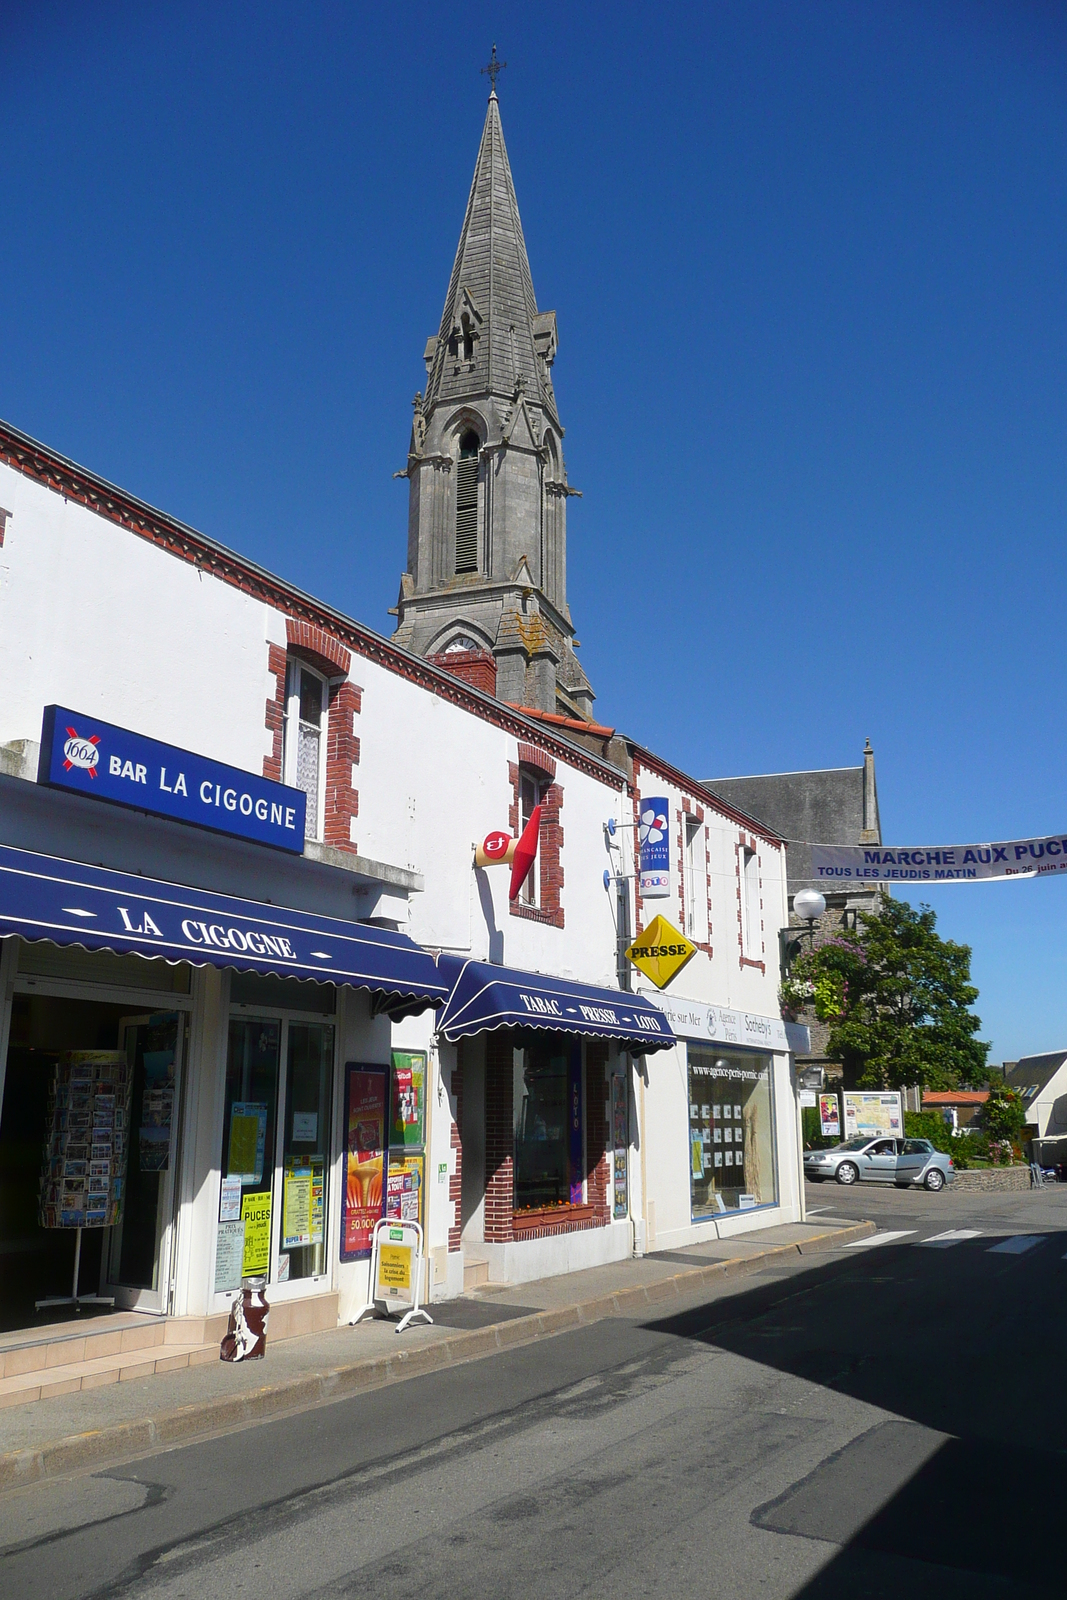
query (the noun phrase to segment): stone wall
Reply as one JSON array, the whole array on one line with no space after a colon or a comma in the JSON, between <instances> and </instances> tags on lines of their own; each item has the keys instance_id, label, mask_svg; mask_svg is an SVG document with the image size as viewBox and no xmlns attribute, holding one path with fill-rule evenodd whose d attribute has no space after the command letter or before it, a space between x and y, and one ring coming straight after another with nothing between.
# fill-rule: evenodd
<instances>
[{"instance_id":1,"label":"stone wall","mask_svg":"<svg viewBox=\"0 0 1067 1600\"><path fill-rule=\"evenodd\" d=\"M957 1172L953 1188L958 1191L980 1192L1029 1190L1031 1184L1029 1166L1014 1166L999 1168L975 1169Z\"/></svg>"}]
</instances>

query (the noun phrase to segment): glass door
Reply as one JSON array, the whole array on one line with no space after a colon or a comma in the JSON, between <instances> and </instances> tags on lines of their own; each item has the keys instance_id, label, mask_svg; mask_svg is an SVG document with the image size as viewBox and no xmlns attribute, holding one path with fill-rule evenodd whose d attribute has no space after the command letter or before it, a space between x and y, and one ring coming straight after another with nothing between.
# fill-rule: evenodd
<instances>
[{"instance_id":1,"label":"glass door","mask_svg":"<svg viewBox=\"0 0 1067 1600\"><path fill-rule=\"evenodd\" d=\"M335 1043L334 1024L281 1015L270 1017L242 1015L230 1017L214 1286L219 1295L237 1289L245 1277L265 1277L273 1288L329 1277L326 1239Z\"/></svg>"},{"instance_id":2,"label":"glass door","mask_svg":"<svg viewBox=\"0 0 1067 1600\"><path fill-rule=\"evenodd\" d=\"M104 1274L107 1293L114 1295L116 1306L167 1313L173 1309L173 1268L176 1257L176 1183L180 1152L182 1060L184 1038L183 1015L179 1011L123 1018L119 1023L118 1047L126 1052L132 1074L126 1171L122 1180L120 1219L110 1231Z\"/></svg>"}]
</instances>

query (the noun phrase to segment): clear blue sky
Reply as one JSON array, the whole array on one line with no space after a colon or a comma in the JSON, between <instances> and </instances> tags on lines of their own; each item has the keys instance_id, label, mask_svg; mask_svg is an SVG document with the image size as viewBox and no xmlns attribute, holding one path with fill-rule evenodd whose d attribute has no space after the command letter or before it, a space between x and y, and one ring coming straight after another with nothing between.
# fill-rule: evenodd
<instances>
[{"instance_id":1,"label":"clear blue sky","mask_svg":"<svg viewBox=\"0 0 1067 1600\"><path fill-rule=\"evenodd\" d=\"M570 505L570 599L600 714L700 776L853 764L872 737L887 843L934 843L1049 833L1067 828L1063 625L1067 459L1067 8L1037 0L832 4L568 5L136 4L0 3L0 88L4 166L0 269L0 416L385 632L405 549L406 485L390 476L404 462L424 340L436 331L483 120L490 42L508 62L499 96L540 306L557 308L562 343L555 373L571 480L585 495ZM993 1060L1067 1044L1067 880L931 890L942 932L970 943Z\"/></svg>"}]
</instances>

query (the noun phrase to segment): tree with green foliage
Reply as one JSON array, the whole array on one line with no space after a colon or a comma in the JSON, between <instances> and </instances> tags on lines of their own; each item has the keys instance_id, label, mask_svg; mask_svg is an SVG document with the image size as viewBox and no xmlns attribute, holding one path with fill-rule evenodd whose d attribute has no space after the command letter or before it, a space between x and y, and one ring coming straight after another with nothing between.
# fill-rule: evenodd
<instances>
[{"instance_id":1,"label":"tree with green foliage","mask_svg":"<svg viewBox=\"0 0 1067 1600\"><path fill-rule=\"evenodd\" d=\"M970 1008L979 994L970 981L970 947L942 939L936 932L935 912L883 894L877 912L861 913L855 934L837 937L798 957L783 988L783 1003L788 1009L805 996L819 1019L829 1023L827 1056L844 1067L845 1078L863 1087L889 1089L914 1087L937 1090L979 1085L985 1081L988 1045L976 1039L981 1024Z\"/></svg>"},{"instance_id":2,"label":"tree with green foliage","mask_svg":"<svg viewBox=\"0 0 1067 1600\"><path fill-rule=\"evenodd\" d=\"M1016 1143L1027 1119L1024 1104L1019 1094L1005 1083L993 1080L990 1085L988 1099L981 1108L977 1119L982 1130L992 1140L1006 1140Z\"/></svg>"}]
</instances>

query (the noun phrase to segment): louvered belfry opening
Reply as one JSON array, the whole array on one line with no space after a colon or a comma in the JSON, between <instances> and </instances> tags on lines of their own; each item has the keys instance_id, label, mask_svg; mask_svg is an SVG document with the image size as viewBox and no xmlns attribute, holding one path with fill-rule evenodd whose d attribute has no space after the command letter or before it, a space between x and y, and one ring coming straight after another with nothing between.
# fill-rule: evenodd
<instances>
[{"instance_id":1,"label":"louvered belfry opening","mask_svg":"<svg viewBox=\"0 0 1067 1600\"><path fill-rule=\"evenodd\" d=\"M478 550L478 463L479 441L477 434L472 430L465 433L460 440L460 451L456 474L456 553L455 570L457 574L479 571Z\"/></svg>"}]
</instances>

